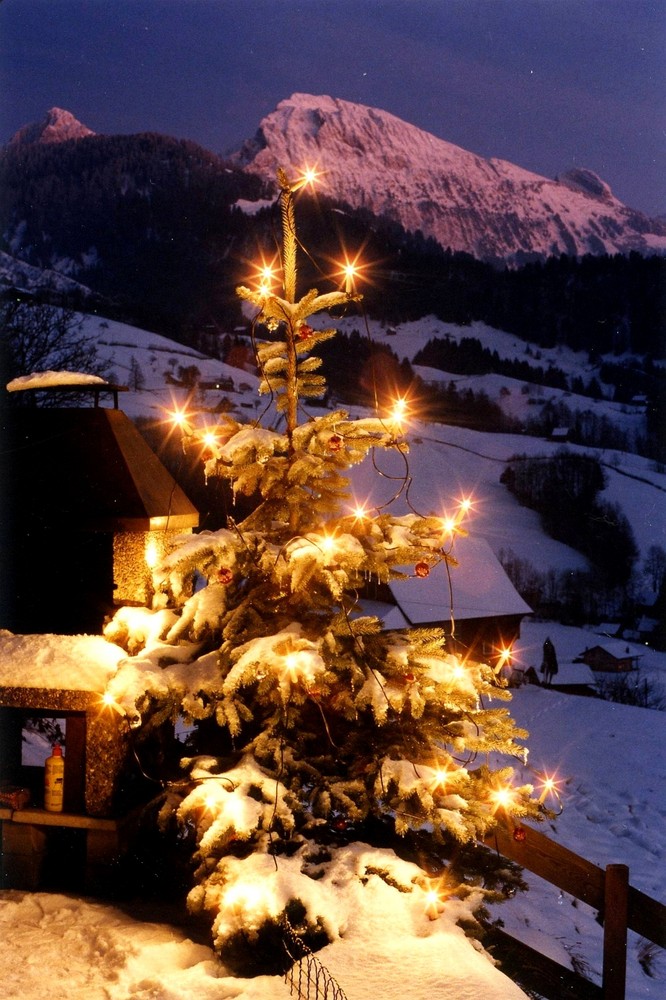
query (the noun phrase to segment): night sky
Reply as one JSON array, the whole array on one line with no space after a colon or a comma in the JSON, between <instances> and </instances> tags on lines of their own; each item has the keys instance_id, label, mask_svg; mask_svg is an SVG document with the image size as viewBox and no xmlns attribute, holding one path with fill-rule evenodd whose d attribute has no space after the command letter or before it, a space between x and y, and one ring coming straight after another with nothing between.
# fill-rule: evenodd
<instances>
[{"instance_id":1,"label":"night sky","mask_svg":"<svg viewBox=\"0 0 666 1000\"><path fill-rule=\"evenodd\" d=\"M51 106L64 107L96 132L111 134L156 131L193 140L218 153L227 153L254 134L261 119L295 91L324 94L377 107L483 156L504 158L550 178L574 166L586 166L602 176L621 200L652 215L666 213L665 153L666 97L666 0L257 0L4 0L0 5L0 144L22 125L40 120Z\"/></svg>"}]
</instances>

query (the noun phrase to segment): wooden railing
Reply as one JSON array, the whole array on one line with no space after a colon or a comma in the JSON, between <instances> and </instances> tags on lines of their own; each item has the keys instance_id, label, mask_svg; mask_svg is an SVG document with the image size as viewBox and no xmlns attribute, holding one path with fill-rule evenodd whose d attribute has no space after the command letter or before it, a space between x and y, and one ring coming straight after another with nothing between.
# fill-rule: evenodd
<instances>
[{"instance_id":1,"label":"wooden railing","mask_svg":"<svg viewBox=\"0 0 666 1000\"><path fill-rule=\"evenodd\" d=\"M534 990L551 1000L625 1000L627 932L630 929L662 948L666 948L666 906L629 885L629 871L626 865L610 864L604 870L528 826L520 826L520 837L516 838L514 828L499 824L485 844L569 894L598 910L603 922L603 962L602 983L600 987L496 928L490 930L490 943L496 945L504 971L517 970L516 979L522 987Z\"/></svg>"}]
</instances>

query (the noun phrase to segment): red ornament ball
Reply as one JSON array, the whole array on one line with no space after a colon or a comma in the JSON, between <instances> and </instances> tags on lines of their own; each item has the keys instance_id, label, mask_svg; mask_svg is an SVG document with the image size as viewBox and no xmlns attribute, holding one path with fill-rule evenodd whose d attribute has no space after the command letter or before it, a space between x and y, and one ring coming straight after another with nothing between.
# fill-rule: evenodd
<instances>
[{"instance_id":1,"label":"red ornament ball","mask_svg":"<svg viewBox=\"0 0 666 1000\"><path fill-rule=\"evenodd\" d=\"M311 336L314 332L313 328L307 324L303 323L298 327L297 334L300 339L306 339Z\"/></svg>"},{"instance_id":2,"label":"red ornament ball","mask_svg":"<svg viewBox=\"0 0 666 1000\"><path fill-rule=\"evenodd\" d=\"M343 444L343 440L341 436L336 434L331 436L329 440L329 447L332 451L336 452L340 450Z\"/></svg>"},{"instance_id":3,"label":"red ornament ball","mask_svg":"<svg viewBox=\"0 0 666 1000\"><path fill-rule=\"evenodd\" d=\"M520 842L524 842L526 839L526 833L525 829L521 826L517 826L513 831L513 837L515 841Z\"/></svg>"},{"instance_id":4,"label":"red ornament ball","mask_svg":"<svg viewBox=\"0 0 666 1000\"><path fill-rule=\"evenodd\" d=\"M428 577L430 573L430 567L426 562L422 561L415 564L414 571L417 577L424 578Z\"/></svg>"},{"instance_id":5,"label":"red ornament ball","mask_svg":"<svg viewBox=\"0 0 666 1000\"><path fill-rule=\"evenodd\" d=\"M408 673L404 675L405 681L408 683L413 683L415 679L415 675L412 673Z\"/></svg>"},{"instance_id":6,"label":"red ornament ball","mask_svg":"<svg viewBox=\"0 0 666 1000\"><path fill-rule=\"evenodd\" d=\"M233 574L231 570L227 567L223 567L218 570L217 575L218 582L224 585L227 585L232 582L233 578Z\"/></svg>"},{"instance_id":7,"label":"red ornament ball","mask_svg":"<svg viewBox=\"0 0 666 1000\"><path fill-rule=\"evenodd\" d=\"M342 832L348 829L348 824L346 820L342 819L336 819L333 824L335 830Z\"/></svg>"}]
</instances>

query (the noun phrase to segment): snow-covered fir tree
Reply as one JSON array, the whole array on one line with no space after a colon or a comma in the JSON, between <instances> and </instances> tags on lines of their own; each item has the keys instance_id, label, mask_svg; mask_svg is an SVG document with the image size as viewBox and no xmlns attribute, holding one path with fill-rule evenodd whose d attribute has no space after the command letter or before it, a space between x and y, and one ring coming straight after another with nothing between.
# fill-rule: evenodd
<instances>
[{"instance_id":1,"label":"snow-covered fir tree","mask_svg":"<svg viewBox=\"0 0 666 1000\"><path fill-rule=\"evenodd\" d=\"M493 703L508 698L494 668L457 657L439 629L386 630L380 620L362 613L366 583L427 575L438 562L449 561L453 536L463 530L464 503L455 519L355 508L347 472L377 449L397 449L409 462L399 414L352 419L343 411L307 414L302 403L326 392L315 349L336 331L311 327L310 317L357 301L351 265L344 276L344 290L297 294L297 242L293 195L306 181L279 173L282 224L280 286L266 269L255 288L239 287L239 294L254 307L260 391L271 396L277 429L237 422L228 415L203 430L181 414L185 445L202 448L207 476L227 479L235 496L253 498L251 514L220 529L182 537L154 574L157 593L154 609L120 609L106 633L131 653L107 692L139 734L180 715L196 725L199 752L182 761L184 779L168 787L159 816L165 826L175 822L192 841L196 879L188 900L193 911L210 916L215 944L227 958L239 941L251 944L286 917L311 942L323 943L340 933L332 900L347 878L385 877L398 890L423 894L425 912L435 917L447 895L469 891L462 880L433 880L417 867L392 869L340 851L352 842L387 845L417 833L433 845L469 844L492 829L499 808L517 817L539 814L531 786L513 787L511 766L492 770L488 756L523 757L522 738L506 708ZM261 970L266 955L256 953L254 970ZM339 870L342 856L349 869L343 877Z\"/></svg>"}]
</instances>

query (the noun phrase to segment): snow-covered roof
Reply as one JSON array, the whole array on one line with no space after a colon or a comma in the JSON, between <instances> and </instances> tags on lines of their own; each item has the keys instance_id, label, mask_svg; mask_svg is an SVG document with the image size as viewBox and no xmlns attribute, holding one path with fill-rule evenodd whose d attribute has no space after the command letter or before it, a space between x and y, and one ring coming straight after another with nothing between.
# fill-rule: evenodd
<instances>
[{"instance_id":1,"label":"snow-covered roof","mask_svg":"<svg viewBox=\"0 0 666 1000\"><path fill-rule=\"evenodd\" d=\"M357 610L353 617L359 617L362 615L376 617L382 622L386 630L401 629L409 628L409 623L398 606L390 603L379 601L367 600L363 598L357 607Z\"/></svg>"},{"instance_id":2,"label":"snow-covered roof","mask_svg":"<svg viewBox=\"0 0 666 1000\"><path fill-rule=\"evenodd\" d=\"M10 392L67 386L108 385L106 381L99 376L85 373L66 371L56 371L49 370L41 372L37 372L15 378L8 383L6 389Z\"/></svg>"},{"instance_id":3,"label":"snow-covered roof","mask_svg":"<svg viewBox=\"0 0 666 1000\"><path fill-rule=\"evenodd\" d=\"M0 687L11 687L85 691L103 693L108 681L115 673L119 663L127 655L123 649L100 636L86 635L19 635L0 629Z\"/></svg>"},{"instance_id":4,"label":"snow-covered roof","mask_svg":"<svg viewBox=\"0 0 666 1000\"><path fill-rule=\"evenodd\" d=\"M459 565L450 568L450 581L444 564L437 565L426 578L415 577L404 581L392 581L389 586L398 606L410 623L415 625L449 620L452 608L455 620L464 620L511 615L523 615L531 613L531 608L519 595L487 542L482 537L460 536L455 540L453 553Z\"/></svg>"},{"instance_id":5,"label":"snow-covered roof","mask_svg":"<svg viewBox=\"0 0 666 1000\"><path fill-rule=\"evenodd\" d=\"M568 662L559 664L557 674L553 676L551 686L558 687L565 687L586 685L592 687L595 685L595 677L592 670L587 664L581 663L572 663Z\"/></svg>"},{"instance_id":6,"label":"snow-covered roof","mask_svg":"<svg viewBox=\"0 0 666 1000\"><path fill-rule=\"evenodd\" d=\"M636 650L624 640L616 639L603 643L595 644L583 652L588 652L590 648L595 649L600 649L617 659L636 658L642 655L642 652Z\"/></svg>"}]
</instances>

